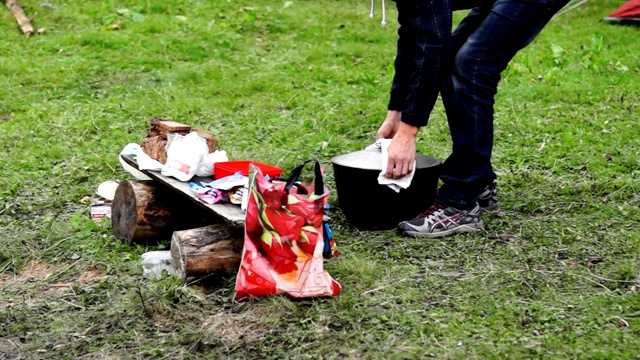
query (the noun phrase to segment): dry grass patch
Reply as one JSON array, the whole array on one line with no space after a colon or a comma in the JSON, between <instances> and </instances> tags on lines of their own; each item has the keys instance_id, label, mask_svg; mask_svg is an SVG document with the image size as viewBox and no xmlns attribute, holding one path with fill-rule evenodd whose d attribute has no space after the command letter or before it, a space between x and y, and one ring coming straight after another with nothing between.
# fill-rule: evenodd
<instances>
[{"instance_id":1,"label":"dry grass patch","mask_svg":"<svg viewBox=\"0 0 640 360\"><path fill-rule=\"evenodd\" d=\"M74 266L76 263L63 263L49 264L45 263L40 260L30 260L24 267L20 273L12 274L2 274L0 277L0 290L4 290L11 285L17 284L36 283L43 283L56 279ZM45 291L52 290L65 290L69 289L74 285L80 284L84 285L105 279L110 276L95 270L86 270L70 281L58 282L50 284L43 284L41 290Z\"/></svg>"},{"instance_id":2,"label":"dry grass patch","mask_svg":"<svg viewBox=\"0 0 640 360\"><path fill-rule=\"evenodd\" d=\"M248 343L255 343L263 339L274 331L271 318L274 314L271 310L261 307L247 308L243 313L232 313L228 311L221 311L206 318L201 324L201 328L211 333L213 337L226 344L231 345L241 342Z\"/></svg>"}]
</instances>

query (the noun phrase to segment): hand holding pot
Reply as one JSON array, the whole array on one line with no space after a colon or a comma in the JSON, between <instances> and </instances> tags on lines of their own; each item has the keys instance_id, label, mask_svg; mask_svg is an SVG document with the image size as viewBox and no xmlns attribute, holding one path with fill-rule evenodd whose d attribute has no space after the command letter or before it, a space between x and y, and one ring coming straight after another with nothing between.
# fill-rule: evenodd
<instances>
[{"instance_id":1,"label":"hand holding pot","mask_svg":"<svg viewBox=\"0 0 640 360\"><path fill-rule=\"evenodd\" d=\"M416 136L419 128L402 122L400 122L396 133L393 138L388 150L388 161L386 175L389 178L393 178L397 179L410 173L413 169L416 151Z\"/></svg>"}]
</instances>

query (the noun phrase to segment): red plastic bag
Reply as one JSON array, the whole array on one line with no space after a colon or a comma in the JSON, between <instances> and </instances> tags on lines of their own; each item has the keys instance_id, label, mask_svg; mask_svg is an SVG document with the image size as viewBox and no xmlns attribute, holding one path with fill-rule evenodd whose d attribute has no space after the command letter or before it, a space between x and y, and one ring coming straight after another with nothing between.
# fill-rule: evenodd
<instances>
[{"instance_id":1,"label":"red plastic bag","mask_svg":"<svg viewBox=\"0 0 640 360\"><path fill-rule=\"evenodd\" d=\"M324 247L322 218L329 194L324 186L320 164L315 160L309 160L295 169L286 183L268 181L256 167L251 166L249 198L246 215L244 245L241 265L237 276L234 300L238 302L249 300L254 297L283 294L298 298L336 296L340 293L341 287L323 268L323 251ZM315 161L315 177L311 187L297 181L304 166L308 161Z\"/></svg>"}]
</instances>

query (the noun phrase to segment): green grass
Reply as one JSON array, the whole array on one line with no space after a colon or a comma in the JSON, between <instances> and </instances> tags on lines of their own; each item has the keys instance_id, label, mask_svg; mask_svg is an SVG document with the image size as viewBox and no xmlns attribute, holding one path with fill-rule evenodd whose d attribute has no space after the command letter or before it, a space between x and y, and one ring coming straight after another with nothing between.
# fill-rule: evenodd
<instances>
[{"instance_id":1,"label":"green grass","mask_svg":"<svg viewBox=\"0 0 640 360\"><path fill-rule=\"evenodd\" d=\"M594 0L552 21L535 42L519 54L504 73L496 100L494 165L499 178L502 215L485 218L486 231L437 241L401 238L394 232L362 232L350 226L338 210L333 212L333 229L343 256L325 266L344 288L340 298L295 301L279 296L241 305L232 304L234 277L218 279L208 286L184 285L173 279L143 280L139 255L148 250L167 248L167 241L156 247L129 246L113 238L109 224L93 225L81 197L93 194L101 181L129 179L116 158L125 143L142 141L150 118L164 117L212 130L232 159L252 158L290 169L307 158L316 157L326 166L330 188L334 188L330 157L370 145L385 114L396 35L395 20L385 29L368 17L368 1L110 1L96 2L58 1L54 10L40 8L40 2L22 0L28 14L38 13L33 25L46 28L46 34L24 39L8 10L0 14L0 180L0 358L252 358L609 358L637 358L640 351L640 243L639 122L640 27L613 26L598 20L620 5L619 1ZM451 146L444 112L438 103L428 127L420 131L419 151L444 159ZM42 275L27 280L34 261L48 265Z\"/></svg>"}]
</instances>

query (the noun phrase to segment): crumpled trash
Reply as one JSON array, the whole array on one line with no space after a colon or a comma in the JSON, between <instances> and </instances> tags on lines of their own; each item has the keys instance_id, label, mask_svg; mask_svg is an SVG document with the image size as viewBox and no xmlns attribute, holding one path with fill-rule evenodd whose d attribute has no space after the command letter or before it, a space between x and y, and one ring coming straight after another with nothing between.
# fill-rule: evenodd
<instances>
[{"instance_id":1,"label":"crumpled trash","mask_svg":"<svg viewBox=\"0 0 640 360\"><path fill-rule=\"evenodd\" d=\"M113 201L117 189L119 185L119 183L115 181L105 181L99 185L96 191L96 195L97 194L103 198L109 200L109 201Z\"/></svg>"},{"instance_id":2,"label":"crumpled trash","mask_svg":"<svg viewBox=\"0 0 640 360\"><path fill-rule=\"evenodd\" d=\"M167 148L167 161L161 171L162 175L171 176L181 181L189 181L196 173L203 157L209 155L209 149L205 139L199 136L195 131L184 136L175 133L169 140L169 144Z\"/></svg>"},{"instance_id":3,"label":"crumpled trash","mask_svg":"<svg viewBox=\"0 0 640 360\"><path fill-rule=\"evenodd\" d=\"M170 251L151 251L145 253L141 255L143 272L143 277L148 278L160 278L164 277L165 271L167 275L173 275L172 259Z\"/></svg>"},{"instance_id":4,"label":"crumpled trash","mask_svg":"<svg viewBox=\"0 0 640 360\"><path fill-rule=\"evenodd\" d=\"M248 187L249 176L245 176L240 172L235 173L235 174L228 176L209 182L202 182L201 184L206 187L209 187L222 190L230 190L236 187Z\"/></svg>"},{"instance_id":5,"label":"crumpled trash","mask_svg":"<svg viewBox=\"0 0 640 360\"><path fill-rule=\"evenodd\" d=\"M128 155L135 159L140 170L147 170L160 171L163 165L150 157L142 150L139 144L133 143L128 143L123 149L120 154L121 155ZM121 156L118 156L119 161L125 170L133 175L137 180L151 180L151 178L146 175L125 162Z\"/></svg>"},{"instance_id":6,"label":"crumpled trash","mask_svg":"<svg viewBox=\"0 0 640 360\"><path fill-rule=\"evenodd\" d=\"M224 162L229 161L225 150L217 150L203 157L197 169L195 174L196 176L207 177L213 175L213 171L214 163L220 162Z\"/></svg>"},{"instance_id":7,"label":"crumpled trash","mask_svg":"<svg viewBox=\"0 0 640 360\"><path fill-rule=\"evenodd\" d=\"M191 190L196 193L199 198L204 202L208 204L213 204L221 202L230 202L228 191L202 186L192 181L189 185Z\"/></svg>"}]
</instances>

